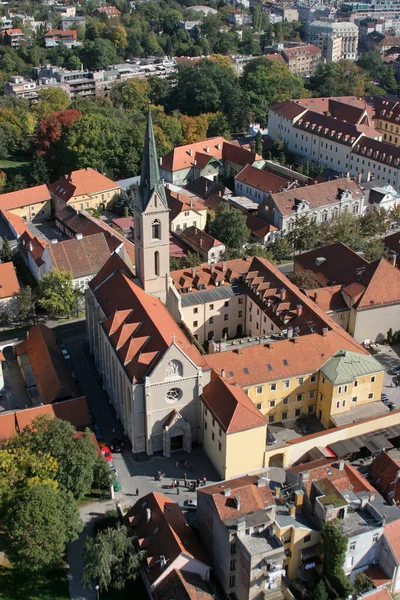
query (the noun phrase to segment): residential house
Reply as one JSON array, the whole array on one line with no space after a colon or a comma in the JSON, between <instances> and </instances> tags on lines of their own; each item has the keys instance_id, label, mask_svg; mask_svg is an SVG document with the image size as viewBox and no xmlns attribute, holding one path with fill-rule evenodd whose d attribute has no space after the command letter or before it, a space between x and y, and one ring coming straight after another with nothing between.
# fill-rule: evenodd
<instances>
[{"instance_id":1,"label":"residential house","mask_svg":"<svg viewBox=\"0 0 400 600\"><path fill-rule=\"evenodd\" d=\"M174 568L161 582L151 595L154 600L163 600L167 597L182 600L212 600L214 597L207 582L203 581L200 575L186 571L182 571Z\"/></svg>"},{"instance_id":2,"label":"residential house","mask_svg":"<svg viewBox=\"0 0 400 600\"><path fill-rule=\"evenodd\" d=\"M115 19L119 18L121 13L120 12L115 6L100 6L94 11L93 15L99 17L103 16L107 19Z\"/></svg>"},{"instance_id":3,"label":"residential house","mask_svg":"<svg viewBox=\"0 0 400 600\"><path fill-rule=\"evenodd\" d=\"M204 230L207 222L207 209L205 205L197 199L180 192L176 192L170 189L167 184L166 189L166 193L168 204L170 211L169 215L170 221L170 228L173 233L179 234L189 227L195 227L200 230Z\"/></svg>"},{"instance_id":4,"label":"residential house","mask_svg":"<svg viewBox=\"0 0 400 600\"><path fill-rule=\"evenodd\" d=\"M1 34L1 37L3 44L7 45L14 49L18 48L22 45L25 40L25 36L22 30L18 28L5 29Z\"/></svg>"},{"instance_id":5,"label":"residential house","mask_svg":"<svg viewBox=\"0 0 400 600\"><path fill-rule=\"evenodd\" d=\"M34 187L7 193L0 195L0 208L1 210L10 212L18 216L25 222L35 222L43 220L51 216L51 198L49 190L46 184Z\"/></svg>"},{"instance_id":6,"label":"residential house","mask_svg":"<svg viewBox=\"0 0 400 600\"><path fill-rule=\"evenodd\" d=\"M34 326L27 332L24 340L15 346L15 353L30 396L34 404L51 404L79 396L79 390L71 374L67 363L58 345L54 332L45 325L40 324Z\"/></svg>"},{"instance_id":7,"label":"residential house","mask_svg":"<svg viewBox=\"0 0 400 600\"><path fill-rule=\"evenodd\" d=\"M387 248L388 252L391 256L392 262L394 264L400 269L400 231L392 234L387 235L384 239L385 247Z\"/></svg>"},{"instance_id":8,"label":"residential house","mask_svg":"<svg viewBox=\"0 0 400 600\"><path fill-rule=\"evenodd\" d=\"M66 16L62 18L60 25L62 30L65 31L69 30L71 27L74 28L81 27L85 28L86 24L86 19L84 16L80 16L74 15L76 16Z\"/></svg>"},{"instance_id":9,"label":"residential house","mask_svg":"<svg viewBox=\"0 0 400 600\"><path fill-rule=\"evenodd\" d=\"M300 44L300 45L283 49L282 54L287 63L289 70L295 75L306 77L310 77L313 73L322 59L322 50L313 44Z\"/></svg>"},{"instance_id":10,"label":"residential house","mask_svg":"<svg viewBox=\"0 0 400 600\"><path fill-rule=\"evenodd\" d=\"M43 256L48 244L48 242L42 238L36 237L27 229L19 238L19 250L23 259L36 281L40 280L43 274L47 273L46 264Z\"/></svg>"},{"instance_id":11,"label":"residential house","mask_svg":"<svg viewBox=\"0 0 400 600\"><path fill-rule=\"evenodd\" d=\"M382 19L375 19L370 17L364 19L359 22L359 41L361 46L367 47L367 41L369 34L375 31L382 34L384 22Z\"/></svg>"},{"instance_id":12,"label":"residential house","mask_svg":"<svg viewBox=\"0 0 400 600\"><path fill-rule=\"evenodd\" d=\"M235 176L234 183L234 187L235 195L240 196L242 195L260 204L269 194L292 188L298 186L285 178L274 173L262 170L251 165L247 165Z\"/></svg>"},{"instance_id":13,"label":"residential house","mask_svg":"<svg viewBox=\"0 0 400 600\"><path fill-rule=\"evenodd\" d=\"M186 245L190 247L193 251L200 255L204 262L211 264L219 262L226 249L224 244L209 234L194 226L191 226L179 231L179 235ZM175 233L178 234L177 230Z\"/></svg>"},{"instance_id":14,"label":"residential house","mask_svg":"<svg viewBox=\"0 0 400 600\"><path fill-rule=\"evenodd\" d=\"M279 540L274 531L274 525L276 510L275 502L266 480L255 475L242 477L199 488L197 494L197 504L196 523L202 542L210 557L216 577L226 595L234 594L238 600L251 600L259 596L261 592L266 599L270 593L277 598L282 596L279 592L284 569L285 551L283 543Z\"/></svg>"},{"instance_id":15,"label":"residential house","mask_svg":"<svg viewBox=\"0 0 400 600\"><path fill-rule=\"evenodd\" d=\"M45 48L51 48L56 47L60 45L63 45L70 48L82 45L77 40L77 30L66 30L50 29L44 36Z\"/></svg>"},{"instance_id":16,"label":"residential house","mask_svg":"<svg viewBox=\"0 0 400 600\"><path fill-rule=\"evenodd\" d=\"M356 60L358 55L358 47L359 31L357 25L354 23L342 21L314 21L306 23L305 37L307 41L315 45L322 50L322 54L324 58L328 58L328 42L332 37L341 38L341 58L348 60Z\"/></svg>"},{"instance_id":17,"label":"residential house","mask_svg":"<svg viewBox=\"0 0 400 600\"><path fill-rule=\"evenodd\" d=\"M337 285L342 285L341 294L349 310L348 330L355 339L361 342L366 340L381 341L386 338L389 328L396 332L400 327L400 272L395 266L384 258L375 261L369 262L355 253L341 242L333 245L318 248L295 258L295 272L302 272L311 270L322 287L326 289ZM317 297L313 296L315 302L319 302L320 290L317 288Z\"/></svg>"},{"instance_id":18,"label":"residential house","mask_svg":"<svg viewBox=\"0 0 400 600\"><path fill-rule=\"evenodd\" d=\"M201 29L201 21L197 20L192 21L194 20L186 21L188 20L184 21L180 21L178 25L180 30L181 29L182 29L190 34L191 39L197 41L200 39Z\"/></svg>"},{"instance_id":19,"label":"residential house","mask_svg":"<svg viewBox=\"0 0 400 600\"><path fill-rule=\"evenodd\" d=\"M400 104L398 101L387 98L383 98L379 101L376 101L376 127L382 134L384 142L387 142L396 146L400 146L400 126L399 122L400 118Z\"/></svg>"},{"instance_id":20,"label":"residential house","mask_svg":"<svg viewBox=\"0 0 400 600\"><path fill-rule=\"evenodd\" d=\"M382 551L380 558L380 564L383 570L388 576L390 579L390 584L388 585L388 589L391 594L397 594L400 590L400 553L399 549L400 531L400 521L397 520L392 522L387 523L384 528L384 535L381 537Z\"/></svg>"},{"instance_id":21,"label":"residential house","mask_svg":"<svg viewBox=\"0 0 400 600\"><path fill-rule=\"evenodd\" d=\"M246 218L246 224L251 233L251 240L252 242L260 244L261 246L265 246L274 240L278 233L278 229L273 225L264 221L264 220L252 214L248 214Z\"/></svg>"},{"instance_id":22,"label":"residential house","mask_svg":"<svg viewBox=\"0 0 400 600\"><path fill-rule=\"evenodd\" d=\"M383 451L375 457L369 468L368 476L371 482L381 495L394 504L399 505L400 501L400 486L397 485L400 477L400 457L399 452L395 449L387 452Z\"/></svg>"},{"instance_id":23,"label":"residential house","mask_svg":"<svg viewBox=\"0 0 400 600\"><path fill-rule=\"evenodd\" d=\"M228 13L228 22L232 25L240 26L247 25L252 25L252 15L249 13L239 9L231 8Z\"/></svg>"},{"instance_id":24,"label":"residential house","mask_svg":"<svg viewBox=\"0 0 400 600\"><path fill-rule=\"evenodd\" d=\"M19 216L9 211L4 210L0 208L0 214L2 219L6 223L12 234L15 239L18 240L22 234L28 231L29 232L28 228L25 221Z\"/></svg>"},{"instance_id":25,"label":"residential house","mask_svg":"<svg viewBox=\"0 0 400 600\"><path fill-rule=\"evenodd\" d=\"M61 210L67 205L72 207L78 211L91 208L97 210L100 206L111 207L115 194L119 195L121 190L119 185L102 174L89 167L87 168L74 171L50 185L49 189L54 206L54 212Z\"/></svg>"},{"instance_id":26,"label":"residential house","mask_svg":"<svg viewBox=\"0 0 400 600\"><path fill-rule=\"evenodd\" d=\"M222 479L228 479L241 473L253 472L262 468L267 432L267 421L248 396L239 386L230 384L224 380L225 372L221 376L213 371L211 375L211 381L205 387L201 396L203 428L203 447L208 456ZM252 451L249 453L240 451L251 444Z\"/></svg>"},{"instance_id":27,"label":"residential house","mask_svg":"<svg viewBox=\"0 0 400 600\"><path fill-rule=\"evenodd\" d=\"M162 494L153 492L142 497L135 503L125 516L129 529L136 538L138 550L146 550L146 568L142 570L142 575L145 585L150 597L159 597L160 592L159 587L166 585L168 590L168 579L177 571L179 579L196 575L203 582L208 582L210 575L210 568L194 533L188 524L180 508L176 502Z\"/></svg>"},{"instance_id":28,"label":"residential house","mask_svg":"<svg viewBox=\"0 0 400 600\"><path fill-rule=\"evenodd\" d=\"M254 152L244 149L232 142L228 142L222 137L216 137L204 141L175 148L160 159L160 177L173 184L184 185L200 177L206 177L211 180L217 181L219 176L224 174L226 169L230 168L237 172L247 164L252 164L261 158Z\"/></svg>"},{"instance_id":29,"label":"residential house","mask_svg":"<svg viewBox=\"0 0 400 600\"><path fill-rule=\"evenodd\" d=\"M0 263L0 313L6 313L12 317L16 317L18 312L18 300L16 297L20 292L20 288L13 262L8 262Z\"/></svg>"},{"instance_id":30,"label":"residential house","mask_svg":"<svg viewBox=\"0 0 400 600\"><path fill-rule=\"evenodd\" d=\"M112 225L116 227L118 231L122 232L125 237L129 239L133 239L134 221L133 217L130 216L126 217L119 217L112 219Z\"/></svg>"},{"instance_id":31,"label":"residential house","mask_svg":"<svg viewBox=\"0 0 400 600\"><path fill-rule=\"evenodd\" d=\"M369 50L378 52L379 54L383 54L392 48L400 46L400 36L393 36L385 34L382 32L374 31L368 35L367 40L367 46Z\"/></svg>"},{"instance_id":32,"label":"residential house","mask_svg":"<svg viewBox=\"0 0 400 600\"><path fill-rule=\"evenodd\" d=\"M304 492L304 509L318 527L322 529L324 522L331 522L348 539L343 569L352 583L356 574L366 570L373 564L379 564L384 571L385 558L382 545L387 527L397 526L400 522L400 512L397 506L389 506L357 469L344 461L320 460L289 468L286 473L286 483L294 493L296 489Z\"/></svg>"},{"instance_id":33,"label":"residential house","mask_svg":"<svg viewBox=\"0 0 400 600\"><path fill-rule=\"evenodd\" d=\"M258 216L271 223L283 233L290 232L295 228L297 219L302 216L306 216L314 223L318 224L328 222L338 218L340 214L347 212L356 216L360 216L364 213L365 193L356 182L346 178L342 178L299 188L291 189L275 193L270 193L264 196L259 209Z\"/></svg>"},{"instance_id":34,"label":"residential house","mask_svg":"<svg viewBox=\"0 0 400 600\"><path fill-rule=\"evenodd\" d=\"M400 195L391 184L383 186L375 186L366 191L366 211L368 212L384 210L387 214L388 213L400 205Z\"/></svg>"}]
</instances>

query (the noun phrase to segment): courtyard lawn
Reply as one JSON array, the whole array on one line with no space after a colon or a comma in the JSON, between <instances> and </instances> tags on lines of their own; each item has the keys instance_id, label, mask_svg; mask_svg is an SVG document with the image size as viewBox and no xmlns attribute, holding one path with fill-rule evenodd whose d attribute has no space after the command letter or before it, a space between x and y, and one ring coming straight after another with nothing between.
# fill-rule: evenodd
<instances>
[{"instance_id":1,"label":"courtyard lawn","mask_svg":"<svg viewBox=\"0 0 400 600\"><path fill-rule=\"evenodd\" d=\"M69 600L69 595L66 569L62 567L53 570L46 573L34 573L30 572L22 575L21 572L17 574L11 569L0 567L0 600Z\"/></svg>"},{"instance_id":2,"label":"courtyard lawn","mask_svg":"<svg viewBox=\"0 0 400 600\"><path fill-rule=\"evenodd\" d=\"M19 155L11 156L8 159L0 160L0 169L6 173L8 179L19 172L24 178L28 180L30 176L31 166L31 162L27 156Z\"/></svg>"}]
</instances>

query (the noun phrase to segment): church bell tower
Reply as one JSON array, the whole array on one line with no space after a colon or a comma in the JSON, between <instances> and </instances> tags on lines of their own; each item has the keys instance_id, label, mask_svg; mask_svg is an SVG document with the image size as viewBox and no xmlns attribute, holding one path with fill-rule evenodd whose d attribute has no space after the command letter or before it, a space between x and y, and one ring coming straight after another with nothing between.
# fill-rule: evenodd
<instances>
[{"instance_id":1,"label":"church bell tower","mask_svg":"<svg viewBox=\"0 0 400 600\"><path fill-rule=\"evenodd\" d=\"M145 291L159 298L165 303L167 291L167 276L169 272L169 210L164 186L160 178L156 147L151 114L149 106L147 122L140 184L138 188L134 204L134 234L136 275L138 276Z\"/></svg>"}]
</instances>

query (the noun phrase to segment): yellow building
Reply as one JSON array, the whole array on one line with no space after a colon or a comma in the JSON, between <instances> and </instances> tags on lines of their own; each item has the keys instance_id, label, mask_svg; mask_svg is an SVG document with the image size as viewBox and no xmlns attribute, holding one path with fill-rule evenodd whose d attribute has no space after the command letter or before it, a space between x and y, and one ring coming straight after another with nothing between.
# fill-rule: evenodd
<instances>
[{"instance_id":1,"label":"yellow building","mask_svg":"<svg viewBox=\"0 0 400 600\"><path fill-rule=\"evenodd\" d=\"M200 230L205 230L207 219L207 209L204 203L202 203L197 199L182 193L173 191L166 185L166 193L168 204L170 211L170 230L174 233L179 233L190 227L195 227Z\"/></svg>"},{"instance_id":2,"label":"yellow building","mask_svg":"<svg viewBox=\"0 0 400 600\"><path fill-rule=\"evenodd\" d=\"M340 350L333 355L321 368L319 375L317 409L317 415L325 427L339 426L354 421L356 416L364 411L364 406L368 404L368 416L373 416L370 410L373 410L372 403L377 403L378 414L382 413L383 406L380 401L384 375L384 370L381 364L371 356Z\"/></svg>"},{"instance_id":3,"label":"yellow building","mask_svg":"<svg viewBox=\"0 0 400 600\"><path fill-rule=\"evenodd\" d=\"M224 379L212 371L211 382L205 387L201 397L202 409L203 447L218 472L223 479L231 478L240 474L256 471L263 467L267 430L267 421L239 386L230 385ZM247 448L252 451L243 451Z\"/></svg>"},{"instance_id":4,"label":"yellow building","mask_svg":"<svg viewBox=\"0 0 400 600\"><path fill-rule=\"evenodd\" d=\"M111 206L115 195L116 194L120 195L121 189L119 185L104 175L91 168L81 169L82 170L73 171L69 174L53 183L49 187L50 192L54 205L54 212L61 210L67 205L72 206L75 210L80 211L90 209L106 208Z\"/></svg>"},{"instance_id":5,"label":"yellow building","mask_svg":"<svg viewBox=\"0 0 400 600\"><path fill-rule=\"evenodd\" d=\"M51 216L51 197L47 185L42 185L0 195L0 209L18 216L25 222L34 222L43 220Z\"/></svg>"}]
</instances>

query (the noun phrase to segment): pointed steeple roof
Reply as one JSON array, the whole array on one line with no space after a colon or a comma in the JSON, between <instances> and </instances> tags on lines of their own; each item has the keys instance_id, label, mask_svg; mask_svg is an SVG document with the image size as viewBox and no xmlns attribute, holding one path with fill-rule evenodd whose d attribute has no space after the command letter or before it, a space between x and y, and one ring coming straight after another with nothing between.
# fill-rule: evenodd
<instances>
[{"instance_id":1,"label":"pointed steeple roof","mask_svg":"<svg viewBox=\"0 0 400 600\"><path fill-rule=\"evenodd\" d=\"M144 150L142 163L141 178L140 184L138 190L138 197L142 210L145 210L149 200L155 190L166 208L168 208L164 185L161 180L159 172L157 153L150 107L149 105L145 138Z\"/></svg>"}]
</instances>

